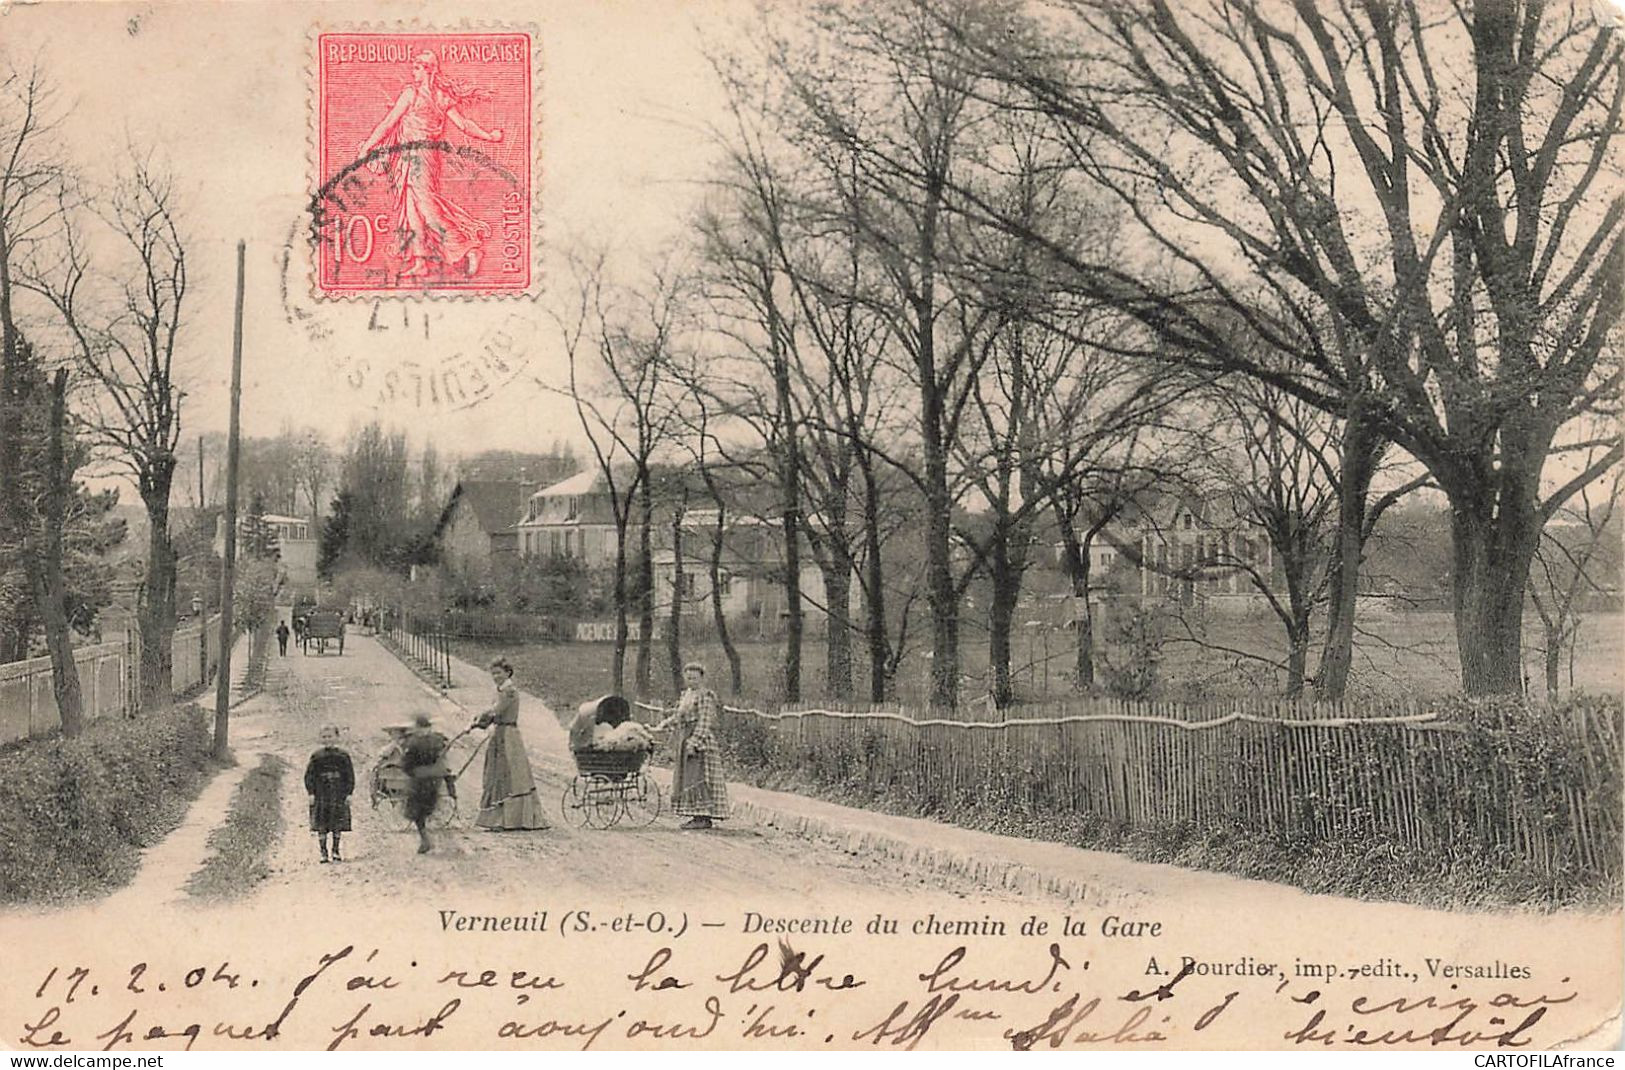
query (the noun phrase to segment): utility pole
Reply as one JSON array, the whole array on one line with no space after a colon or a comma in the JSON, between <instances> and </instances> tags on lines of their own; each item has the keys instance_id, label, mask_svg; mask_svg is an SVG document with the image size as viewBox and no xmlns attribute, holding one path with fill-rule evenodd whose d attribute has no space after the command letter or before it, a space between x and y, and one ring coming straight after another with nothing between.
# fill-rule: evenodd
<instances>
[{"instance_id":1,"label":"utility pole","mask_svg":"<svg viewBox=\"0 0 1625 1070\"><path fill-rule=\"evenodd\" d=\"M216 692L216 709L213 752L216 760L229 760L229 721L231 652L234 635L233 594L236 542L237 477L240 431L239 425L243 329L245 243L240 239L237 248L237 273L225 497L220 630L220 653Z\"/></svg>"},{"instance_id":2,"label":"utility pole","mask_svg":"<svg viewBox=\"0 0 1625 1070\"><path fill-rule=\"evenodd\" d=\"M200 432L197 443L198 449L198 509L201 517L206 507L205 490L204 464L205 460L203 436Z\"/></svg>"}]
</instances>

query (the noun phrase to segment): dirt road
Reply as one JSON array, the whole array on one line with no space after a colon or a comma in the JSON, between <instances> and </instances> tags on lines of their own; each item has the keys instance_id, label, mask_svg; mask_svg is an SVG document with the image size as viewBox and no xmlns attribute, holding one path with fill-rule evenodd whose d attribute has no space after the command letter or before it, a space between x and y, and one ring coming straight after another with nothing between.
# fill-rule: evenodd
<instances>
[{"instance_id":1,"label":"dirt road","mask_svg":"<svg viewBox=\"0 0 1625 1070\"><path fill-rule=\"evenodd\" d=\"M181 886L225 815L228 780L211 788L181 831L152 852L129 892L72 908L0 915L8 972L0 981L0 1046L56 1028L74 1045L130 1047L139 1028L147 1046L175 1047L194 1023L206 1047L263 1045L255 1028L282 1012L292 1047L580 1047L589 1018L609 1045L649 1046L678 1036L702 1045L973 1046L1123 1043L1198 1047L1495 1046L1510 1029L1517 1045L1611 1044L1618 1031L1620 913L1474 915L1310 895L1291 888L848 808L734 785L739 820L714 833L682 833L669 815L648 829L579 830L562 827L557 804L572 769L556 717L533 696L522 700L521 725L553 829L526 833L480 833L466 812L420 857L413 834L358 793L344 864L319 865L299 774L323 724L339 724L362 778L387 742L382 728L423 711L455 734L493 693L478 667L455 663L454 702L431 690L373 639L354 635L342 656L272 656L264 693L238 709L231 732L241 769L272 753L288 763L269 875L226 903L187 895ZM821 963L805 990L784 962ZM479 797L479 760L460 783L465 800ZM558 977L545 991L520 978Z\"/></svg>"},{"instance_id":2,"label":"dirt road","mask_svg":"<svg viewBox=\"0 0 1625 1070\"><path fill-rule=\"evenodd\" d=\"M551 830L497 834L472 828L472 814L480 793L483 752L475 755L458 785L463 810L437 838L433 853L417 856L415 834L403 829L388 806L375 810L368 804L366 774L388 742L383 729L426 711L447 736L454 736L471 721L471 711L435 694L373 638L350 636L343 657L291 654L270 659L264 696L234 726L234 734L262 753L276 753L290 764L283 794L284 834L272 857L272 876L254 898L298 898L311 893L370 903L380 896L444 899L444 893L464 891L497 897L520 891L610 890L630 898L653 899L680 891L684 899L809 896L809 873L817 873L817 896L836 899L853 891L926 886L927 877L772 829L738 822L705 832L682 832L669 814L646 829L571 829L562 820L559 801L573 771L557 717L533 696L522 700L521 725ZM338 724L360 780L353 804L354 831L344 838L344 864L320 865L314 838L306 829L306 796L299 778L322 724ZM985 899L999 898L932 874L928 886L943 892ZM475 732L454 747L454 769L470 756L482 733ZM481 697L487 688L458 688L465 702Z\"/></svg>"}]
</instances>

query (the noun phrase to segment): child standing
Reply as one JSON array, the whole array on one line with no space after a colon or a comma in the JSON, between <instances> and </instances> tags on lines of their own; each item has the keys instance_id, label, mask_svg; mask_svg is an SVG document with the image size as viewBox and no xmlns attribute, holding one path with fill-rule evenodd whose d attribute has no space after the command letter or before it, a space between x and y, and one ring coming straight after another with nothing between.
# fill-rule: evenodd
<instances>
[{"instance_id":1,"label":"child standing","mask_svg":"<svg viewBox=\"0 0 1625 1070\"><path fill-rule=\"evenodd\" d=\"M310 828L318 835L321 863L327 863L330 859L327 837L331 835L331 862L343 862L340 850L340 833L351 831L351 815L349 799L356 784L351 756L337 746L340 733L336 726L328 725L319 732L322 746L313 753L306 767L304 781L309 796Z\"/></svg>"}]
</instances>

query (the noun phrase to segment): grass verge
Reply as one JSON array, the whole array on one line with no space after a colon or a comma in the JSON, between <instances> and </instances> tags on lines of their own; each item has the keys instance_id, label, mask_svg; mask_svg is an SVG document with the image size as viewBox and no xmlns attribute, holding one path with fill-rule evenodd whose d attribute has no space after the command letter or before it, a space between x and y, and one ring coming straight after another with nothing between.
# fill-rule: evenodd
<instances>
[{"instance_id":1,"label":"grass verge","mask_svg":"<svg viewBox=\"0 0 1625 1070\"><path fill-rule=\"evenodd\" d=\"M199 706L187 704L133 718L115 717L90 721L80 737L28 740L0 751L0 903L57 902L98 896L126 884L138 869L141 850L158 842L181 822L189 805L219 768L210 758L212 740L209 721Z\"/></svg>"},{"instance_id":2,"label":"grass verge","mask_svg":"<svg viewBox=\"0 0 1625 1070\"><path fill-rule=\"evenodd\" d=\"M186 889L194 897L216 900L230 900L246 895L269 874L268 857L279 839L283 826L281 804L282 784L289 764L275 755L264 755L257 767L246 774L232 799L226 821L209 836L208 845L212 852L203 865L187 882Z\"/></svg>"}]
</instances>

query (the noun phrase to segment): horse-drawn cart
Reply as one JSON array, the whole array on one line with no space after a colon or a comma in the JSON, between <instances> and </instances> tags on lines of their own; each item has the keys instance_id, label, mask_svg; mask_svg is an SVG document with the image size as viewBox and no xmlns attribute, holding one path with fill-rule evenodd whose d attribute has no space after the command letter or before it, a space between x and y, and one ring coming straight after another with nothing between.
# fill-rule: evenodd
<instances>
[{"instance_id":1,"label":"horse-drawn cart","mask_svg":"<svg viewBox=\"0 0 1625 1070\"><path fill-rule=\"evenodd\" d=\"M329 642L336 642L337 653L342 657L344 649L345 624L343 614L336 610L313 610L306 616L301 635L301 644L303 652L308 655L311 651L311 646L315 645L317 653L326 655Z\"/></svg>"}]
</instances>

